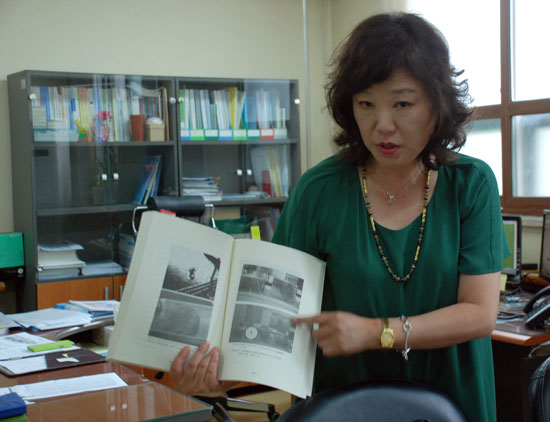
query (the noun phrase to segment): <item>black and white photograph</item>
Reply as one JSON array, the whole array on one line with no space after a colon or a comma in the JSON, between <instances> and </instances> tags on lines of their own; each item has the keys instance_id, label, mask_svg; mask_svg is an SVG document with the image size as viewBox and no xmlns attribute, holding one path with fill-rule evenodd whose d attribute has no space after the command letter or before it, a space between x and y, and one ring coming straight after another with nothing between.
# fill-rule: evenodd
<instances>
[{"instance_id":1,"label":"black and white photograph","mask_svg":"<svg viewBox=\"0 0 550 422\"><path fill-rule=\"evenodd\" d=\"M278 270L272 268L248 264L244 264L242 269L237 298L238 302L252 302L281 308L293 313L298 313L304 280L291 274Z\"/></svg>"},{"instance_id":2,"label":"black and white photograph","mask_svg":"<svg viewBox=\"0 0 550 422\"><path fill-rule=\"evenodd\" d=\"M149 332L150 336L192 345L198 346L207 336L211 318L220 264L220 259L209 254L180 245L174 245L167 267L163 283Z\"/></svg>"},{"instance_id":3,"label":"black and white photograph","mask_svg":"<svg viewBox=\"0 0 550 422\"><path fill-rule=\"evenodd\" d=\"M280 350L288 353L292 353L293 344L295 332L295 327L291 322L291 316L273 309L247 304L237 304L235 310L232 323L229 341L231 343L237 343L237 342L261 345Z\"/></svg>"}]
</instances>

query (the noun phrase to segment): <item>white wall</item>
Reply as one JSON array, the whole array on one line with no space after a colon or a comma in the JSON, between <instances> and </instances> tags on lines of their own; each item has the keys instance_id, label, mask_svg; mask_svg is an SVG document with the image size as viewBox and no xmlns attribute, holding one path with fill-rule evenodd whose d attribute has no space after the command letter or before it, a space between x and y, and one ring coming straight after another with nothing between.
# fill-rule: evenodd
<instances>
[{"instance_id":1,"label":"white wall","mask_svg":"<svg viewBox=\"0 0 550 422\"><path fill-rule=\"evenodd\" d=\"M301 137L305 146L306 87L303 33L302 4L301 0L159 0L152 2L145 0L0 0L0 199L0 231L13 231L12 194L11 167L11 152L7 87L7 75L26 69L39 70L180 76L298 79L300 86L301 110ZM321 8L325 0L307 0L308 29L312 43L310 65L313 72L319 69L323 48L316 45L322 42ZM311 105L312 121L319 121L328 128L327 118L318 118L321 105ZM328 144L329 130L316 129L324 133L320 144ZM316 162L330 153L326 151L316 153ZM319 80L315 76L313 89L320 90ZM303 145L302 153L304 169L306 156ZM320 94L314 93L313 99L319 102Z\"/></svg>"},{"instance_id":2,"label":"white wall","mask_svg":"<svg viewBox=\"0 0 550 422\"><path fill-rule=\"evenodd\" d=\"M325 108L324 89L330 56L334 47L358 21L401 0L305 0L306 20L303 16L303 0L160 0L153 2L146 0L97 0L93 2L82 0L0 0L0 198L0 231L13 231L12 194L11 167L11 150L6 75L27 69L61 71L179 76L299 79L301 107L302 169L315 164L333 153L331 121ZM307 29L307 65L304 54L304 22Z\"/></svg>"}]
</instances>

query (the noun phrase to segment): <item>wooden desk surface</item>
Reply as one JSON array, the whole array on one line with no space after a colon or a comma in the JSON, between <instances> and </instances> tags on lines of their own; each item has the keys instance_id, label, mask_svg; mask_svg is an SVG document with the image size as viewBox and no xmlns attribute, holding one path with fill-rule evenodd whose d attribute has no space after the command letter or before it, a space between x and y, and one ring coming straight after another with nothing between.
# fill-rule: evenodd
<instances>
[{"instance_id":1,"label":"wooden desk surface","mask_svg":"<svg viewBox=\"0 0 550 422\"><path fill-rule=\"evenodd\" d=\"M92 422L114 420L121 422L135 422L144 420L159 419L168 421L172 419L194 422L209 420L211 413L210 406L160 384L151 381L134 371L122 365L112 362L104 362L75 367L41 372L14 377L10 377L0 374L0 387L6 387L57 379L61 379L112 372L116 373L129 385L125 387L60 396L35 400L35 403L27 406L27 415L30 422L55 422L62 420L85 422Z\"/></svg>"},{"instance_id":2,"label":"wooden desk surface","mask_svg":"<svg viewBox=\"0 0 550 422\"><path fill-rule=\"evenodd\" d=\"M63 379L112 372L116 373L129 386L124 387L39 399L27 406L27 414L29 422L56 422L61 420L85 422L92 422L112 420L119 422L135 422L143 420L161 419L168 421L173 420L195 422L207 420L211 417L211 406L203 403L158 383L153 382L131 369L115 362L107 362L96 363L11 377L0 373L0 387L7 387L57 379ZM47 333L41 333L48 337Z\"/></svg>"},{"instance_id":3,"label":"wooden desk surface","mask_svg":"<svg viewBox=\"0 0 550 422\"><path fill-rule=\"evenodd\" d=\"M152 420L196 422L208 420L211 414L210 406L175 391L158 383L148 382L119 388L91 392L80 395L65 396L57 398L57 400L43 401L27 407L27 415L30 422L77 421L82 422L112 421L123 422L132 422Z\"/></svg>"},{"instance_id":4,"label":"wooden desk surface","mask_svg":"<svg viewBox=\"0 0 550 422\"><path fill-rule=\"evenodd\" d=\"M8 387L16 385L26 384L56 379L62 379L104 373L114 372L118 374L123 381L130 385L142 384L150 381L139 374L131 370L124 366L114 362L103 362L71 367L49 371L40 372L11 377L6 376L0 373L0 387Z\"/></svg>"},{"instance_id":5,"label":"wooden desk surface","mask_svg":"<svg viewBox=\"0 0 550 422\"><path fill-rule=\"evenodd\" d=\"M496 328L491 335L492 340L493 340L524 346L535 346L550 340L550 330L540 329L534 330L528 329L522 321L512 321L507 321L497 322Z\"/></svg>"},{"instance_id":6,"label":"wooden desk surface","mask_svg":"<svg viewBox=\"0 0 550 422\"><path fill-rule=\"evenodd\" d=\"M550 330L544 328L535 330L527 328L523 322L523 318L510 320L501 320L497 321L496 328L490 337L494 340L522 346L535 346L550 340ZM527 292L513 293L519 298L519 302L515 303L506 303L501 300L499 310L514 313L521 313L524 306L532 295Z\"/></svg>"}]
</instances>

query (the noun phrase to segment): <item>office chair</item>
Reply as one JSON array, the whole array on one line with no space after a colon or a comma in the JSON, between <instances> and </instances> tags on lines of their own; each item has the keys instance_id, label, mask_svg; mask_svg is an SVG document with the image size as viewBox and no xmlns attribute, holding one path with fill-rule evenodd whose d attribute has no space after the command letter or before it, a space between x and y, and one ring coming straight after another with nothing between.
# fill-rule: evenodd
<instances>
[{"instance_id":1,"label":"office chair","mask_svg":"<svg viewBox=\"0 0 550 422\"><path fill-rule=\"evenodd\" d=\"M396 381L367 382L354 384L322 391L296 404L281 415L277 422L293 422L304 421L327 422L342 421L385 422L467 422L466 417L454 402L444 393L424 384L408 381L394 380Z\"/></svg>"},{"instance_id":2,"label":"office chair","mask_svg":"<svg viewBox=\"0 0 550 422\"><path fill-rule=\"evenodd\" d=\"M166 211L174 214L178 217L187 218L195 218L199 221L208 207L210 210L210 223L213 228L216 228L214 216L214 208L213 204L206 204L202 196L194 195L180 196L162 196L150 197L147 201L145 205L136 206L133 211L132 218L132 226L134 237L137 237L138 228L141 215L144 211L152 210L157 211Z\"/></svg>"},{"instance_id":3,"label":"office chair","mask_svg":"<svg viewBox=\"0 0 550 422\"><path fill-rule=\"evenodd\" d=\"M530 415L530 420L533 422L550 422L550 357L541 362L543 363L533 372L530 380L528 392L528 407Z\"/></svg>"},{"instance_id":4,"label":"office chair","mask_svg":"<svg viewBox=\"0 0 550 422\"><path fill-rule=\"evenodd\" d=\"M207 208L210 208L209 217L210 224L215 230L214 209L213 204L207 204L201 196L193 196L192 195L179 197L175 196L162 196L152 197L147 200L146 205L139 205L133 210L132 221L132 228L135 236L137 236L141 214L148 210L169 212L174 214L178 217L200 219L204 214ZM234 410L234 411L257 412L266 413L270 421L275 421L279 416L273 404L257 402L239 399L234 396L240 392L236 388L235 391L228 391L228 397L221 397L195 396L196 398L213 406L212 413L216 420L222 422L233 422L234 418L230 415L229 411ZM160 371L153 377L157 380L161 380L165 375L163 371Z\"/></svg>"}]
</instances>

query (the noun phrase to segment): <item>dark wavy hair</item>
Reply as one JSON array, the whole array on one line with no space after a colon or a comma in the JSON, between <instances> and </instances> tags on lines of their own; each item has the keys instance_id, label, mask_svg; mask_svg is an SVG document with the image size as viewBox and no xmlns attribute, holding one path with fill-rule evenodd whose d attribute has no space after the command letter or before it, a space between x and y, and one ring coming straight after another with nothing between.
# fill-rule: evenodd
<instances>
[{"instance_id":1,"label":"dark wavy hair","mask_svg":"<svg viewBox=\"0 0 550 422\"><path fill-rule=\"evenodd\" d=\"M431 24L419 16L409 13L394 12L372 16L357 25L337 51L332 64L334 69L329 75L329 80L325 87L328 108L334 119L341 129L333 140L340 148L339 155L346 161L357 165L365 163L370 154L363 142L353 114L352 96L374 84L384 82L397 70L405 70L422 85L430 101L436 117L435 127L428 143L421 153L421 159L427 168L436 169L441 165L453 163L457 158L457 151L464 145L466 138L464 127L468 121L472 112L467 105L470 101L467 80L458 82L456 78L462 74L451 65L447 43L443 35Z\"/></svg>"}]
</instances>

